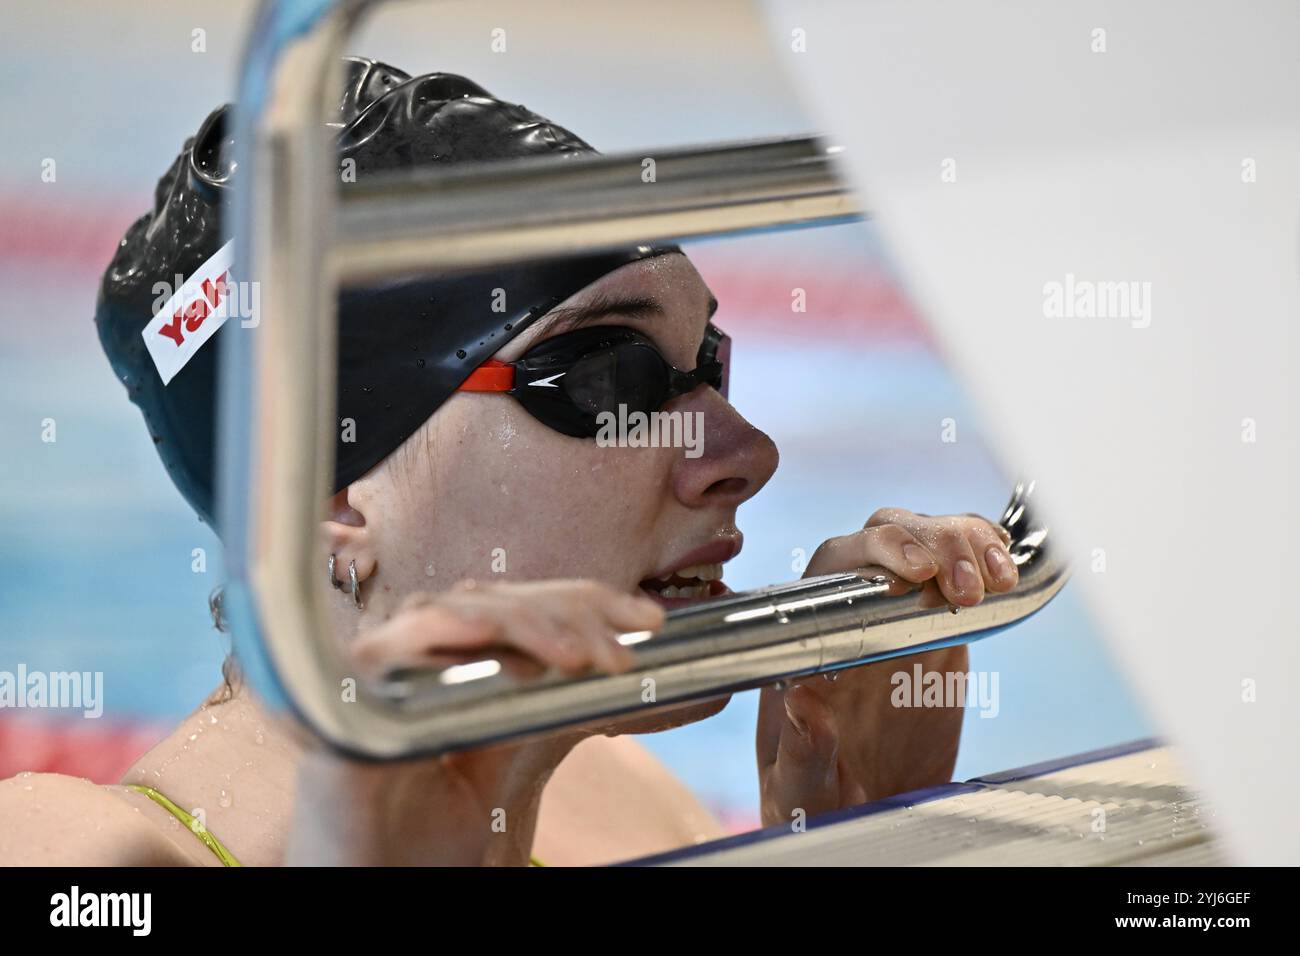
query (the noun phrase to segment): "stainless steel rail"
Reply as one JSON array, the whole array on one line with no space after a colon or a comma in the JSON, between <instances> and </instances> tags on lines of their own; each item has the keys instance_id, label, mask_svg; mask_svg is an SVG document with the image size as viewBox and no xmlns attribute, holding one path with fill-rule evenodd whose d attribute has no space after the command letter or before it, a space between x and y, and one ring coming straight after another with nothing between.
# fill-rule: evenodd
<instances>
[{"instance_id":1,"label":"stainless steel rail","mask_svg":"<svg viewBox=\"0 0 1300 956\"><path fill-rule=\"evenodd\" d=\"M334 250L335 268L343 285L428 270L432 263L443 269L468 268L636 243L657 237L696 238L763 228L847 222L861 217L856 201L836 176L833 157L836 150L813 137L796 137L631 155L507 161L437 171L419 170L369 177L347 187L341 195L341 237ZM643 181L646 160L654 160L654 182Z\"/></svg>"},{"instance_id":2,"label":"stainless steel rail","mask_svg":"<svg viewBox=\"0 0 1300 956\"><path fill-rule=\"evenodd\" d=\"M224 607L248 678L268 702L289 706L324 739L347 751L380 759L451 750L656 706L711 697L736 689L981 636L1031 614L1058 591L1066 574L1024 506L1029 486L1022 486L1007 515L1022 562L1022 584L1016 591L955 615L944 609L923 609L916 595L889 596L885 584L843 575L774 588L676 612L664 633L631 636L638 665L631 674L573 679L508 677L502 661L471 661L458 670L408 675L347 694L352 670L330 631L319 575L315 535L332 468L336 297L339 285L417 269L443 270L624 243L837 221L854 214L854 202L833 175L827 150L809 138L663 153L654 185L640 181L640 156L523 166L504 164L362 184L342 200L324 120L340 80L338 63L344 41L366 1L277 0L259 10L244 65L236 127L241 182L233 218L237 275L262 285L261 313L248 323L229 323L223 366L219 500L229 582ZM345 245L334 237L341 216L350 237Z\"/></svg>"}]
</instances>

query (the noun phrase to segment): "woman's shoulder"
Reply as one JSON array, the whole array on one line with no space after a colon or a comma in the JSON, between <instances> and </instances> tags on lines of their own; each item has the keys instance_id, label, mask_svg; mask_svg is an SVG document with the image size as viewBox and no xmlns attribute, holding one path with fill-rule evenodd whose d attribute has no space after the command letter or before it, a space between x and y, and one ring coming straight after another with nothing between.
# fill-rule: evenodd
<instances>
[{"instance_id":1,"label":"woman's shoulder","mask_svg":"<svg viewBox=\"0 0 1300 956\"><path fill-rule=\"evenodd\" d=\"M202 861L165 832L148 808L149 799L122 786L96 784L87 779L59 774L30 772L0 781L0 866L162 866L191 865Z\"/></svg>"},{"instance_id":2,"label":"woman's shoulder","mask_svg":"<svg viewBox=\"0 0 1300 956\"><path fill-rule=\"evenodd\" d=\"M591 865L651 855L726 834L714 816L669 769L632 736L595 736L583 741L563 760L544 791L534 847L536 855L546 864Z\"/></svg>"}]
</instances>

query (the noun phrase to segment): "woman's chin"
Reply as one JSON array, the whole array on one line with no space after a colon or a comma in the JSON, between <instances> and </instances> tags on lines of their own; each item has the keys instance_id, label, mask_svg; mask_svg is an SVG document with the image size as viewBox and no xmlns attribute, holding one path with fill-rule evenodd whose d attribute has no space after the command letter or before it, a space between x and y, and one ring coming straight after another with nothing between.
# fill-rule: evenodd
<instances>
[{"instance_id":1,"label":"woman's chin","mask_svg":"<svg viewBox=\"0 0 1300 956\"><path fill-rule=\"evenodd\" d=\"M698 701L687 704L669 705L644 713L629 715L603 722L596 728L596 732L609 736L654 733L669 730L706 719L720 713L730 701L731 695L704 701Z\"/></svg>"},{"instance_id":2,"label":"woman's chin","mask_svg":"<svg viewBox=\"0 0 1300 956\"><path fill-rule=\"evenodd\" d=\"M729 703L731 695L687 704L668 705L648 711L599 722L596 726L596 732L608 735L657 733L700 721L720 713ZM686 607L733 593L721 580L706 582L696 595L689 597L666 596L653 589L643 586L637 588L641 593L652 598L667 610Z\"/></svg>"}]
</instances>

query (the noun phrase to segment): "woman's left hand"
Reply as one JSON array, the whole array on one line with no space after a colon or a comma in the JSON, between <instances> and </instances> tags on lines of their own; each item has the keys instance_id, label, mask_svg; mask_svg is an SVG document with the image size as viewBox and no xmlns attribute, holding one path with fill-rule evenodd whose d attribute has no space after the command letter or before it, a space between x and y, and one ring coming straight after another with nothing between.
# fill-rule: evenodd
<instances>
[{"instance_id":1,"label":"woman's left hand","mask_svg":"<svg viewBox=\"0 0 1300 956\"><path fill-rule=\"evenodd\" d=\"M764 826L788 822L800 811L808 816L948 781L955 765L965 701L946 701L943 707L908 708L892 706L892 676L900 671L910 674L918 662L924 671L967 672L968 656L964 645L842 670L832 682L820 675L761 690L756 744ZM1018 581L1018 571L1007 550L1008 536L1003 529L976 515L930 517L899 509L880 509L859 532L828 540L814 553L804 577L851 570L893 576L898 593L920 586L924 605L974 606L988 593L1010 591Z\"/></svg>"}]
</instances>

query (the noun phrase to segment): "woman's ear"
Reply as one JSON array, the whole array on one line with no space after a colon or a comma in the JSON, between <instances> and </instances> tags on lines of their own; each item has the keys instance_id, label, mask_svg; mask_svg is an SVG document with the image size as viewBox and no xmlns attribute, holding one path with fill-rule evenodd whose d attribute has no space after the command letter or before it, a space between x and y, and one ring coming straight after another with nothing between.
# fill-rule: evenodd
<instances>
[{"instance_id":1,"label":"woman's ear","mask_svg":"<svg viewBox=\"0 0 1300 956\"><path fill-rule=\"evenodd\" d=\"M328 516L321 526L328 553L335 556L334 578L339 584L346 586L349 580L349 564L355 562L358 581L364 581L374 573L377 563L373 540L368 529L366 517L353 503L355 496L353 485L336 492L328 504Z\"/></svg>"}]
</instances>

